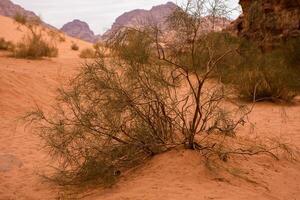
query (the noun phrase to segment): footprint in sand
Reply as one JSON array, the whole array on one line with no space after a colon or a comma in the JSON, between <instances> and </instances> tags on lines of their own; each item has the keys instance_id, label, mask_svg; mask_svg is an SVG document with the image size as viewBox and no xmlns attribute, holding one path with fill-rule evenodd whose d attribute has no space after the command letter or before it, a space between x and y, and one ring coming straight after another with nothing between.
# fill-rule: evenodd
<instances>
[{"instance_id":1,"label":"footprint in sand","mask_svg":"<svg viewBox=\"0 0 300 200\"><path fill-rule=\"evenodd\" d=\"M0 154L0 172L6 172L11 170L15 168L19 168L22 167L23 164L22 161L15 156L10 154Z\"/></svg>"}]
</instances>

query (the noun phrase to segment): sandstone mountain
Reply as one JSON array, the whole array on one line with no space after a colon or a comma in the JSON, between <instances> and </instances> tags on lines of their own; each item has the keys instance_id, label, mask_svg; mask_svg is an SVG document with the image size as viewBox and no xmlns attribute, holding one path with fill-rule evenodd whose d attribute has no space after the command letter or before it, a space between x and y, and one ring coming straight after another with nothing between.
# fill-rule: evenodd
<instances>
[{"instance_id":1,"label":"sandstone mountain","mask_svg":"<svg viewBox=\"0 0 300 200\"><path fill-rule=\"evenodd\" d=\"M142 24L148 23L150 21L156 23L164 23L166 19L177 7L177 5L171 2L168 2L168 3L152 7L150 10L138 9L127 12L126 12L117 18L110 29L103 34L102 39L108 38L110 34L116 31L125 26L136 26Z\"/></svg>"},{"instance_id":2,"label":"sandstone mountain","mask_svg":"<svg viewBox=\"0 0 300 200\"><path fill-rule=\"evenodd\" d=\"M0 15L12 18L18 14L24 15L25 16L30 19L36 19L41 18L33 12L25 9L19 5L13 3L12 1L8 0L0 0ZM42 21L41 21L43 25L44 25L49 28L53 29L57 29L55 27Z\"/></svg>"},{"instance_id":3,"label":"sandstone mountain","mask_svg":"<svg viewBox=\"0 0 300 200\"><path fill-rule=\"evenodd\" d=\"M243 13L233 24L233 30L235 30L236 34L242 37L260 42L263 49L267 50L275 47L288 38L296 37L300 37L300 0L255 0L251 1L247 0L240 0L240 4L242 7Z\"/></svg>"},{"instance_id":4,"label":"sandstone mountain","mask_svg":"<svg viewBox=\"0 0 300 200\"><path fill-rule=\"evenodd\" d=\"M36 18L38 17L34 12L26 10L25 9L9 0L0 0L0 15L6 16L9 17L13 17L17 14L21 14L31 18Z\"/></svg>"},{"instance_id":5,"label":"sandstone mountain","mask_svg":"<svg viewBox=\"0 0 300 200\"><path fill-rule=\"evenodd\" d=\"M97 37L86 22L81 21L76 19L64 25L60 30L66 33L70 36L74 37L90 42L95 42L97 39Z\"/></svg>"},{"instance_id":6,"label":"sandstone mountain","mask_svg":"<svg viewBox=\"0 0 300 200\"><path fill-rule=\"evenodd\" d=\"M169 15L174 11L179 8L176 4L172 2L168 2L168 3L152 7L150 10L137 9L129 12L127 12L117 18L112 26L108 31L103 34L102 39L106 40L105 39L109 37L111 33L118 31L121 27L130 27L142 25L146 25L150 23L159 24L160 27L164 29L168 29L168 26L166 20ZM207 16L204 23L206 25L203 27L204 31L209 31L213 30L219 31L227 27L230 23L229 19L223 18L216 18L213 26L211 22L211 17ZM168 30L165 31L168 32Z\"/></svg>"}]
</instances>

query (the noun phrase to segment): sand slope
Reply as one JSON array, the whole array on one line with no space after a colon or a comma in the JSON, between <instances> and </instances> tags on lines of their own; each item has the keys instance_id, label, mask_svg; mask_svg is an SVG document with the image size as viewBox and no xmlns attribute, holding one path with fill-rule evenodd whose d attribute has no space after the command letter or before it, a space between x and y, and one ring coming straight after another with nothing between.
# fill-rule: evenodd
<instances>
[{"instance_id":1,"label":"sand slope","mask_svg":"<svg viewBox=\"0 0 300 200\"><path fill-rule=\"evenodd\" d=\"M49 32L56 33L56 35L61 37L65 39L65 41L59 41L59 39L58 38L55 42L59 50L59 54L58 57L61 58L73 58L78 57L80 50L85 48L92 47L92 44L72 37L66 35L66 34L56 31L50 29L45 27L41 27L44 31L43 30L43 35L45 35L45 39L50 39ZM6 39L8 41L12 41L13 43L17 43L21 41L28 32L28 30L25 26L21 25L10 18L4 16L0 16L0 38L2 37ZM72 43L76 43L79 47L79 51L72 51L71 48Z\"/></svg>"},{"instance_id":2,"label":"sand slope","mask_svg":"<svg viewBox=\"0 0 300 200\"><path fill-rule=\"evenodd\" d=\"M284 159L276 161L264 156L249 159L237 158L230 161L224 165L233 170L234 176L221 170L212 172L205 167L203 159L195 152L178 149L155 157L145 165L123 175L119 183L111 189L92 188L87 192L83 192L84 199L99 200L179 200L183 199L200 200L222 199L227 200L293 200L300 199L300 162L290 162ZM44 108L49 109L54 100L57 87L64 83L72 76L83 61L78 59L77 52L71 51L69 47L72 40L83 46L91 45L89 44L66 36L66 42L59 45L60 53L58 58L33 61L4 57L0 51L0 200L23 200L56 199L62 192L54 185L46 181L37 175L44 172L49 164L47 154L42 148L42 144L39 138L31 132L30 127L25 128L16 120L29 111L37 104ZM239 133L258 135L264 137L279 136L300 148L300 102L292 106L276 106L272 104L262 103L257 105L250 117L256 128L254 132L250 133L251 126L247 126L239 130ZM4 17L0 17L0 36L13 41L18 41L23 37L23 33L11 19Z\"/></svg>"}]
</instances>

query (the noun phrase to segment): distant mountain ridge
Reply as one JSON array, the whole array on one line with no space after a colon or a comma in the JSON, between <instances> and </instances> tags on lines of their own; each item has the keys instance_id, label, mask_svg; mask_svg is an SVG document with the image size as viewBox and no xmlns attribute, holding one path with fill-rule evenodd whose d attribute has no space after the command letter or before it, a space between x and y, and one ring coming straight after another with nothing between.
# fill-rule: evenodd
<instances>
[{"instance_id":1,"label":"distant mountain ridge","mask_svg":"<svg viewBox=\"0 0 300 200\"><path fill-rule=\"evenodd\" d=\"M107 39L113 33L119 30L123 27L133 27L141 25L146 25L150 23L159 24L160 28L164 29L167 34L170 30L166 21L169 16L177 9L179 8L174 2L168 2L165 4L154 6L149 10L138 9L130 11L131 12L126 12L117 18L110 29L103 34L102 37L103 40ZM225 18L218 17L214 20L214 24L212 24L212 20L210 16L204 18L205 21L203 25L203 31L210 31L214 30L216 31L220 31L224 29L229 25L231 21Z\"/></svg>"},{"instance_id":2,"label":"distant mountain ridge","mask_svg":"<svg viewBox=\"0 0 300 200\"><path fill-rule=\"evenodd\" d=\"M173 11L179 7L174 2L168 2L165 4L154 6L149 10L141 9L136 9L125 13L117 17L110 29L105 32L102 36L96 34L92 31L87 23L80 20L76 19L63 25L60 30L70 36L90 42L96 42L99 40L104 40L110 37L111 34L119 30L123 27L133 27L149 23L149 21L154 23L159 24L164 28L167 28L166 18L170 16ZM30 18L35 18L39 17L33 12L29 11L14 3L10 0L0 0L0 14L9 17L13 17L17 14L21 14L25 15ZM221 30L229 24L229 20L223 20L219 19L216 25L216 30ZM52 26L43 22L44 26L45 25L50 28L57 29ZM206 29L211 29L211 25L207 23Z\"/></svg>"}]
</instances>

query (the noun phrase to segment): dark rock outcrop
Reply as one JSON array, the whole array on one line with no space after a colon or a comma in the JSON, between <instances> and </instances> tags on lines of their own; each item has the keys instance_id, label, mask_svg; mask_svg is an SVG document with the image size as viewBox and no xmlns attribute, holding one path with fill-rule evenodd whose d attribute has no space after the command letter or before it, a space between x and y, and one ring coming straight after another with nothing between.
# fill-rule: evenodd
<instances>
[{"instance_id":1,"label":"dark rock outcrop","mask_svg":"<svg viewBox=\"0 0 300 200\"><path fill-rule=\"evenodd\" d=\"M234 22L233 27L237 35L254 41L258 41L264 50L269 50L275 48L283 41L293 37L300 37L300 0L240 0L240 5L242 6L243 14Z\"/></svg>"}]
</instances>

